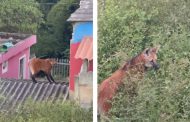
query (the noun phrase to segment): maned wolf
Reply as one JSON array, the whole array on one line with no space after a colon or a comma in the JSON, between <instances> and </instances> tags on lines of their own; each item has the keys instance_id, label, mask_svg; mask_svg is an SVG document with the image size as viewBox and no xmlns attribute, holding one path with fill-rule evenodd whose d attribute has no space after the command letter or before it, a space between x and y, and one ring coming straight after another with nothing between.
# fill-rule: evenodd
<instances>
[{"instance_id":1,"label":"maned wolf","mask_svg":"<svg viewBox=\"0 0 190 122\"><path fill-rule=\"evenodd\" d=\"M102 84L99 85L98 100L98 109L100 114L107 114L111 107L111 103L110 102L116 93L120 85L123 84L124 78L127 77L131 77L128 75L132 75L132 76L138 73L142 73L142 74L149 68L159 69L159 66L156 61L157 59L157 54L159 47L155 47L153 48L146 49L138 55L127 62L121 68L116 71L109 77L100 83Z\"/></svg>"},{"instance_id":2,"label":"maned wolf","mask_svg":"<svg viewBox=\"0 0 190 122\"><path fill-rule=\"evenodd\" d=\"M57 63L55 60L51 59L44 59L34 58L29 61L29 66L31 73L31 77L34 83L38 83L37 82L35 79L36 76L41 72L43 72L46 76L48 80L50 83L55 82L51 74L51 70L53 66L53 65Z\"/></svg>"}]
</instances>

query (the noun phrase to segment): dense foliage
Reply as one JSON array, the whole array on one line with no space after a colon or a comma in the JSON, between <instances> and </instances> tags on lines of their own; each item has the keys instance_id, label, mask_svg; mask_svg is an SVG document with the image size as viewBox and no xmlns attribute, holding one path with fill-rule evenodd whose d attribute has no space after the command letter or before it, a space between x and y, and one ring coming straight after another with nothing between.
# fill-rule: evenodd
<instances>
[{"instance_id":1,"label":"dense foliage","mask_svg":"<svg viewBox=\"0 0 190 122\"><path fill-rule=\"evenodd\" d=\"M34 48L33 49L37 56L46 56L51 57L68 58L69 56L69 52L70 40L72 36L72 27L71 23L66 20L70 17L70 16L78 7L78 1L76 0L60 0L58 3L53 6L46 16L48 17L46 18L45 19L45 23L41 25L41 27L38 31L38 35L37 33L38 38L38 42Z\"/></svg>"},{"instance_id":2,"label":"dense foliage","mask_svg":"<svg viewBox=\"0 0 190 122\"><path fill-rule=\"evenodd\" d=\"M144 79L137 79L135 78L131 81L126 80L125 85L121 87L112 103L113 107L110 113L110 118L115 121L146 121L150 122L177 121L190 121L190 84L189 80L190 76L190 37L189 33L190 29L190 1L184 0L143 0L145 1L139 0L107 0L104 2L99 0L99 17L98 21L99 28L98 32L99 36L98 41L98 81L100 82L107 77L119 67L125 61L133 57L147 47L151 47L157 45L161 45L161 48L158 54L158 61L161 66L157 72L151 71L147 72Z\"/></svg>"},{"instance_id":3,"label":"dense foliage","mask_svg":"<svg viewBox=\"0 0 190 122\"><path fill-rule=\"evenodd\" d=\"M44 15L44 19L46 19L49 12L54 5L59 1L61 0L36 0L40 5L40 9Z\"/></svg>"},{"instance_id":4,"label":"dense foliage","mask_svg":"<svg viewBox=\"0 0 190 122\"><path fill-rule=\"evenodd\" d=\"M31 33L36 33L37 29L38 29L39 25L43 20L42 18L43 16L39 8L39 4L34 0L2 0L0 6L0 31L10 32Z\"/></svg>"},{"instance_id":5,"label":"dense foliage","mask_svg":"<svg viewBox=\"0 0 190 122\"><path fill-rule=\"evenodd\" d=\"M92 122L92 109L88 110L81 108L76 104L74 102L70 102L68 101L63 103L59 102L53 104L50 102L35 102L28 101L24 106L16 111L17 112L13 111L5 112L7 111L0 112L0 121L3 122Z\"/></svg>"},{"instance_id":6,"label":"dense foliage","mask_svg":"<svg viewBox=\"0 0 190 122\"><path fill-rule=\"evenodd\" d=\"M37 34L37 44L32 48L31 52L36 54L37 57L47 57L68 58L69 56L69 47L70 41L72 34L72 26L70 22L67 22L67 20L71 14L72 13L79 7L79 0L25 0L3 0L0 5L0 31L8 32L23 33L28 33Z\"/></svg>"}]
</instances>

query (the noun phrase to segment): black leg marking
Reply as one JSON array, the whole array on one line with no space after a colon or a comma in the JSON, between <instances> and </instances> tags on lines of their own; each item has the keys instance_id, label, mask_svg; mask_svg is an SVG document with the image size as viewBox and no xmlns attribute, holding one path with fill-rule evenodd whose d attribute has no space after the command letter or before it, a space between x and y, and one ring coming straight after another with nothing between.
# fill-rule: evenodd
<instances>
[{"instance_id":1,"label":"black leg marking","mask_svg":"<svg viewBox=\"0 0 190 122\"><path fill-rule=\"evenodd\" d=\"M35 83L37 83L36 79L35 81L35 76L33 75L31 75L32 81Z\"/></svg>"},{"instance_id":2,"label":"black leg marking","mask_svg":"<svg viewBox=\"0 0 190 122\"><path fill-rule=\"evenodd\" d=\"M49 75L50 74L46 74L47 80L48 78L49 83L52 83L51 79Z\"/></svg>"},{"instance_id":3,"label":"black leg marking","mask_svg":"<svg viewBox=\"0 0 190 122\"><path fill-rule=\"evenodd\" d=\"M56 83L51 74L49 75L51 79L54 83Z\"/></svg>"}]
</instances>

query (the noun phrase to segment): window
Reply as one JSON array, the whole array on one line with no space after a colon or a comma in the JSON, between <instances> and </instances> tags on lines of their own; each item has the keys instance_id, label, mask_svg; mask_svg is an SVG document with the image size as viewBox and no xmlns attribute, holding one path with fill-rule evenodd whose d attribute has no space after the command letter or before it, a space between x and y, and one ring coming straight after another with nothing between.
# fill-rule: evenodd
<instances>
[{"instance_id":1,"label":"window","mask_svg":"<svg viewBox=\"0 0 190 122\"><path fill-rule=\"evenodd\" d=\"M2 65L2 73L6 73L8 70L8 61L4 61Z\"/></svg>"}]
</instances>

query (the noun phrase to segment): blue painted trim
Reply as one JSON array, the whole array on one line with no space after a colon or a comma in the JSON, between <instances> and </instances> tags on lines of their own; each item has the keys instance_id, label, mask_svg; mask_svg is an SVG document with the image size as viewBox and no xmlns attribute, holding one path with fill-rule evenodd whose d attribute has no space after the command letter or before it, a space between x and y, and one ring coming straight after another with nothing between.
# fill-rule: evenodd
<instances>
[{"instance_id":1,"label":"blue painted trim","mask_svg":"<svg viewBox=\"0 0 190 122\"><path fill-rule=\"evenodd\" d=\"M74 30L73 35L73 37L71 41L71 43L77 43L81 41L83 37L88 36L93 36L93 23L91 22L78 22L73 25L74 26L73 29L74 27L73 32Z\"/></svg>"}]
</instances>

